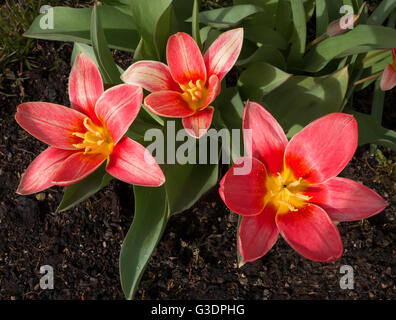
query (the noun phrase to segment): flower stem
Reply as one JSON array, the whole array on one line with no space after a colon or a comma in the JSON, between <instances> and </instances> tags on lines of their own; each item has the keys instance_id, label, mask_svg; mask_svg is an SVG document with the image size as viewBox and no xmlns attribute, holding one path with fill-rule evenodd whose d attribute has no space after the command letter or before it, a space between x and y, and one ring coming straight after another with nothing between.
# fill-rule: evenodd
<instances>
[{"instance_id":1,"label":"flower stem","mask_svg":"<svg viewBox=\"0 0 396 320\"><path fill-rule=\"evenodd\" d=\"M380 72L379 72L368 77L362 79L353 83L353 86L355 86L365 82L369 80L371 80L377 78L382 75L383 71L382 71Z\"/></svg>"}]
</instances>

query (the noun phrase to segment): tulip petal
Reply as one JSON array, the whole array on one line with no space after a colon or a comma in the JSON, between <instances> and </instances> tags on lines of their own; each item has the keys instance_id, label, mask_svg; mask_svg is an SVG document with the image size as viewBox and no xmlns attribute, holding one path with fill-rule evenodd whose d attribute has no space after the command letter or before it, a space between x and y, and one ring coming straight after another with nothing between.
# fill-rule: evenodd
<instances>
[{"instance_id":1,"label":"tulip petal","mask_svg":"<svg viewBox=\"0 0 396 320\"><path fill-rule=\"evenodd\" d=\"M103 95L99 99L96 104L95 111L98 118L106 127L112 137L115 144L120 140L136 117L141 107L143 96L143 90L139 87L135 85L126 84L122 84L113 87L105 91Z\"/></svg>"},{"instance_id":2,"label":"tulip petal","mask_svg":"<svg viewBox=\"0 0 396 320\"><path fill-rule=\"evenodd\" d=\"M275 222L276 210L271 206L266 206L264 210L259 215L253 216L243 216L239 229L238 238L238 246L240 254L245 262L252 262L265 255L273 246L276 243L279 232Z\"/></svg>"},{"instance_id":3,"label":"tulip petal","mask_svg":"<svg viewBox=\"0 0 396 320\"><path fill-rule=\"evenodd\" d=\"M191 116L183 118L182 122L185 129L189 135L198 139L205 135L211 124L214 110L214 108L210 106L205 109Z\"/></svg>"},{"instance_id":4,"label":"tulip petal","mask_svg":"<svg viewBox=\"0 0 396 320\"><path fill-rule=\"evenodd\" d=\"M220 92L221 88L221 83L217 76L215 75L213 75L209 78L208 83L208 93L207 95L204 103L200 109L201 110L205 109L207 106L213 102Z\"/></svg>"},{"instance_id":5,"label":"tulip petal","mask_svg":"<svg viewBox=\"0 0 396 320\"><path fill-rule=\"evenodd\" d=\"M234 65L239 56L242 47L243 39L243 31L242 27L237 29L231 30L223 33L217 38L209 48L205 54L204 59L209 77L214 74L218 76L219 80L221 81Z\"/></svg>"},{"instance_id":6,"label":"tulip petal","mask_svg":"<svg viewBox=\"0 0 396 320\"><path fill-rule=\"evenodd\" d=\"M52 180L59 166L67 158L73 153L73 151L58 149L53 147L49 147L33 160L22 176L20 183L16 192L21 195L26 195L36 193L46 189L54 185L52 182Z\"/></svg>"},{"instance_id":7,"label":"tulip petal","mask_svg":"<svg viewBox=\"0 0 396 320\"><path fill-rule=\"evenodd\" d=\"M151 92L169 90L176 91L181 90L179 86L173 79L170 73L168 66L163 63L155 61L138 61L130 66L121 76L121 80L125 82L125 83L137 85L142 87L146 90Z\"/></svg>"},{"instance_id":8,"label":"tulip petal","mask_svg":"<svg viewBox=\"0 0 396 320\"><path fill-rule=\"evenodd\" d=\"M206 67L202 55L198 46L190 35L180 32L171 36L168 41L166 50L167 62L172 76L175 81L181 84L187 84L191 79L194 83L198 80L206 81Z\"/></svg>"},{"instance_id":9,"label":"tulip petal","mask_svg":"<svg viewBox=\"0 0 396 320\"><path fill-rule=\"evenodd\" d=\"M84 132L83 120L86 116L77 111L70 108L55 104L43 102L30 102L19 105L15 117L18 124L33 136L47 144L57 148L69 150L74 150L76 149L71 145L77 143L80 139L72 136L71 132Z\"/></svg>"},{"instance_id":10,"label":"tulip petal","mask_svg":"<svg viewBox=\"0 0 396 320\"><path fill-rule=\"evenodd\" d=\"M310 202L318 205L324 209L333 221L351 221L363 219L370 217L382 211L387 206L387 202L373 190L359 183L349 179L338 177L329 180L323 183L309 187L305 194L311 197Z\"/></svg>"},{"instance_id":11,"label":"tulip petal","mask_svg":"<svg viewBox=\"0 0 396 320\"><path fill-rule=\"evenodd\" d=\"M294 212L290 212L283 214L277 214L276 219L276 223L281 234L291 247L299 253L310 260L324 262L333 261L341 257L343 249L342 241L338 230L336 226L331 220L325 211L316 205L309 204Z\"/></svg>"},{"instance_id":12,"label":"tulip petal","mask_svg":"<svg viewBox=\"0 0 396 320\"><path fill-rule=\"evenodd\" d=\"M381 79L380 86L381 90L385 91L390 90L395 87L396 83L396 72L392 66L393 65L387 65L387 66L384 71Z\"/></svg>"},{"instance_id":13,"label":"tulip petal","mask_svg":"<svg viewBox=\"0 0 396 320\"><path fill-rule=\"evenodd\" d=\"M311 184L323 182L338 175L344 168L351 159L357 147L358 132L356 120L350 115L342 113L333 113L320 118L310 124L292 138L286 148L285 155L285 163L286 167L291 168L296 178L302 178L306 180Z\"/></svg>"},{"instance_id":14,"label":"tulip petal","mask_svg":"<svg viewBox=\"0 0 396 320\"><path fill-rule=\"evenodd\" d=\"M57 185L66 186L71 185L83 179L96 170L103 162L107 158L102 154L85 154L82 152L78 152L73 154L62 163L59 167L53 178L52 182Z\"/></svg>"},{"instance_id":15,"label":"tulip petal","mask_svg":"<svg viewBox=\"0 0 396 320\"><path fill-rule=\"evenodd\" d=\"M257 215L264 209L265 201L264 201L266 190L265 184L267 175L265 165L255 158L244 157L237 160L233 166L220 181L219 193L222 199L229 209L241 215Z\"/></svg>"},{"instance_id":16,"label":"tulip petal","mask_svg":"<svg viewBox=\"0 0 396 320\"><path fill-rule=\"evenodd\" d=\"M145 98L144 103L147 108L152 112L160 116L168 117L181 118L190 116L195 113L183 99L181 94L179 92L171 91L159 91L150 94Z\"/></svg>"},{"instance_id":17,"label":"tulip petal","mask_svg":"<svg viewBox=\"0 0 396 320\"><path fill-rule=\"evenodd\" d=\"M256 103L247 101L244 112L243 121L244 145L247 152L265 164L268 171L274 175L283 170L283 159L285 150L288 143L287 137L279 124L271 114L264 108L260 105ZM248 131L249 128L252 131Z\"/></svg>"},{"instance_id":18,"label":"tulip petal","mask_svg":"<svg viewBox=\"0 0 396 320\"><path fill-rule=\"evenodd\" d=\"M145 186L154 186L156 187L162 185L165 181L165 177L160 167L147 149L138 143L127 137L123 137L115 147L112 154L110 156L110 160L106 168L107 172L116 178L130 184Z\"/></svg>"},{"instance_id":19,"label":"tulip petal","mask_svg":"<svg viewBox=\"0 0 396 320\"><path fill-rule=\"evenodd\" d=\"M69 95L72 107L88 116L95 122L96 118L94 110L96 102L104 91L102 79L99 71L95 64L88 56L81 52L76 58L71 71L69 79Z\"/></svg>"}]
</instances>

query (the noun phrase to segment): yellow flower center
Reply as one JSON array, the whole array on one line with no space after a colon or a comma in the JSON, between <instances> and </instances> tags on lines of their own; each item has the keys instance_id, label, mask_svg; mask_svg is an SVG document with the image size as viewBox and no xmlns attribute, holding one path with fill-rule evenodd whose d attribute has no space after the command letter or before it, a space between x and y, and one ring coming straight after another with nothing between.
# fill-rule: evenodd
<instances>
[{"instance_id":1,"label":"yellow flower center","mask_svg":"<svg viewBox=\"0 0 396 320\"><path fill-rule=\"evenodd\" d=\"M204 84L202 80L197 80L194 84L192 80L187 84L183 85L179 84L180 88L183 90L182 97L185 102L187 102L191 109L195 111L200 109L205 101L208 93L208 91Z\"/></svg>"},{"instance_id":2,"label":"yellow flower center","mask_svg":"<svg viewBox=\"0 0 396 320\"><path fill-rule=\"evenodd\" d=\"M298 211L298 209L304 206L312 198L303 194L309 185L306 181L301 178L296 179L291 170L286 168L282 173L277 172L277 175L268 175L266 182L267 193L265 196L265 204L270 204L276 208L277 212L281 214L291 211Z\"/></svg>"},{"instance_id":3,"label":"yellow flower center","mask_svg":"<svg viewBox=\"0 0 396 320\"><path fill-rule=\"evenodd\" d=\"M86 130L85 132L74 132L71 134L84 140L80 143L72 145L77 149L84 149L84 154L103 154L106 158L110 155L113 150L114 145L112 137L109 133L105 127L95 125L90 118L86 117L83 121L83 124Z\"/></svg>"}]
</instances>

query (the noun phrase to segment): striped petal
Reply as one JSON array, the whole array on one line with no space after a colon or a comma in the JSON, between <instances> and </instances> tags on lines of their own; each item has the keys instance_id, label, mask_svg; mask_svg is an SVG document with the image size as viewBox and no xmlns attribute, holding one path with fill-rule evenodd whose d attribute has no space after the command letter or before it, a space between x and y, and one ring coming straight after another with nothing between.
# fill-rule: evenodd
<instances>
[{"instance_id":1,"label":"striped petal","mask_svg":"<svg viewBox=\"0 0 396 320\"><path fill-rule=\"evenodd\" d=\"M145 186L154 186L156 187L162 185L165 181L165 177L161 169L147 149L138 143L127 137L124 137L115 147L110 157L110 160L106 168L107 172L118 179L130 184Z\"/></svg>"},{"instance_id":2,"label":"striped petal","mask_svg":"<svg viewBox=\"0 0 396 320\"><path fill-rule=\"evenodd\" d=\"M206 81L206 67L201 53L198 46L190 35L180 32L171 36L168 41L166 50L167 62L172 76L175 81L181 84L187 84L191 79L194 83L198 80Z\"/></svg>"},{"instance_id":3,"label":"striped petal","mask_svg":"<svg viewBox=\"0 0 396 320\"><path fill-rule=\"evenodd\" d=\"M205 54L204 59L208 74L208 78L209 77L214 74L218 76L219 80L221 81L234 65L239 56L242 47L243 39L243 31L242 27L237 29L231 30L223 33L217 38L209 48Z\"/></svg>"},{"instance_id":4,"label":"striped petal","mask_svg":"<svg viewBox=\"0 0 396 320\"><path fill-rule=\"evenodd\" d=\"M333 261L341 257L343 250L342 241L338 229L323 209L315 205L310 204L301 208L296 212L290 212L283 214L277 214L276 219L276 223L281 234L291 247L303 256L310 260L324 262Z\"/></svg>"},{"instance_id":5,"label":"striped petal","mask_svg":"<svg viewBox=\"0 0 396 320\"><path fill-rule=\"evenodd\" d=\"M271 206L266 206L264 210L259 215L253 216L243 216L239 229L238 236L238 246L240 254L245 262L252 262L265 255L273 246L276 243L279 232L275 222L276 210Z\"/></svg>"},{"instance_id":6,"label":"striped petal","mask_svg":"<svg viewBox=\"0 0 396 320\"><path fill-rule=\"evenodd\" d=\"M212 103L219 94L221 89L221 83L219 79L216 75L213 75L209 78L208 83L208 93L207 95L204 103L200 109L200 110L204 109Z\"/></svg>"},{"instance_id":7,"label":"striped petal","mask_svg":"<svg viewBox=\"0 0 396 320\"><path fill-rule=\"evenodd\" d=\"M244 145L247 152L265 164L268 171L274 175L283 170L283 159L285 150L288 143L287 137L279 124L271 114L259 104L247 101L244 112L243 121Z\"/></svg>"},{"instance_id":8,"label":"striped petal","mask_svg":"<svg viewBox=\"0 0 396 320\"><path fill-rule=\"evenodd\" d=\"M150 94L145 98L144 103L147 108L152 112L160 116L169 117L180 118L187 117L193 115L195 111L191 109L187 103L183 100L182 96L179 92L171 91L159 91Z\"/></svg>"},{"instance_id":9,"label":"striped petal","mask_svg":"<svg viewBox=\"0 0 396 320\"><path fill-rule=\"evenodd\" d=\"M93 172L105 161L106 157L101 154L83 154L83 152L77 152L72 155L65 160L59 167L53 178L52 182L57 185L66 186L71 185L83 179Z\"/></svg>"},{"instance_id":10,"label":"striped petal","mask_svg":"<svg viewBox=\"0 0 396 320\"><path fill-rule=\"evenodd\" d=\"M387 65L383 73L380 84L381 90L385 91L390 90L396 86L396 72L392 66L393 65Z\"/></svg>"},{"instance_id":11,"label":"striped petal","mask_svg":"<svg viewBox=\"0 0 396 320\"><path fill-rule=\"evenodd\" d=\"M71 71L69 79L69 96L72 107L88 116L93 120L96 121L94 109L96 102L104 91L103 84L100 73L94 62L89 57L83 53L80 53L76 58Z\"/></svg>"},{"instance_id":12,"label":"striped petal","mask_svg":"<svg viewBox=\"0 0 396 320\"><path fill-rule=\"evenodd\" d=\"M387 206L387 202L373 190L357 182L345 178L337 177L329 180L323 183L309 187L305 194L311 197L310 202L318 205L324 209L333 221L351 221L363 219L370 217L382 211Z\"/></svg>"},{"instance_id":13,"label":"striped petal","mask_svg":"<svg viewBox=\"0 0 396 320\"><path fill-rule=\"evenodd\" d=\"M190 136L194 137L198 139L205 135L211 124L214 110L214 108L210 106L203 110L193 115L182 119L183 126Z\"/></svg>"},{"instance_id":14,"label":"striped petal","mask_svg":"<svg viewBox=\"0 0 396 320\"><path fill-rule=\"evenodd\" d=\"M100 121L104 124L111 135L115 144L120 140L136 117L141 107L143 95L143 90L139 87L135 85L125 84L120 84L122 85L115 86L105 91L103 95L98 99L95 109L96 114Z\"/></svg>"},{"instance_id":15,"label":"striped petal","mask_svg":"<svg viewBox=\"0 0 396 320\"><path fill-rule=\"evenodd\" d=\"M121 76L121 80L126 83L140 86L146 90L151 92L167 90L177 91L181 89L179 86L173 79L170 73L168 66L163 63L155 61L138 61L130 66Z\"/></svg>"},{"instance_id":16,"label":"striped petal","mask_svg":"<svg viewBox=\"0 0 396 320\"><path fill-rule=\"evenodd\" d=\"M26 195L36 193L46 189L54 185L52 182L54 176L57 170L64 160L66 160L73 152L73 151L58 149L53 147L49 147L37 157L33 161L26 170L21 179L20 183L16 192L22 195Z\"/></svg>"},{"instance_id":17,"label":"striped petal","mask_svg":"<svg viewBox=\"0 0 396 320\"><path fill-rule=\"evenodd\" d=\"M229 209L241 215L258 215L264 208L265 204L264 200L266 191L265 184L267 175L265 167L259 160L252 158L245 157L239 159L220 181L219 193L222 199Z\"/></svg>"},{"instance_id":18,"label":"striped petal","mask_svg":"<svg viewBox=\"0 0 396 320\"><path fill-rule=\"evenodd\" d=\"M337 113L333 113L320 118L310 124L292 138L286 148L285 155L285 163L286 167L291 168L296 178L302 178L306 180L311 184L320 183L334 177L340 173L351 159L357 147L358 132L356 120L350 114Z\"/></svg>"},{"instance_id":19,"label":"striped petal","mask_svg":"<svg viewBox=\"0 0 396 320\"><path fill-rule=\"evenodd\" d=\"M55 104L43 102L30 102L19 105L15 117L18 124L33 136L51 146L62 149L71 150L75 149L72 144L78 143L80 139L72 136L71 132L84 132L83 120L86 116L77 111L70 108Z\"/></svg>"}]
</instances>

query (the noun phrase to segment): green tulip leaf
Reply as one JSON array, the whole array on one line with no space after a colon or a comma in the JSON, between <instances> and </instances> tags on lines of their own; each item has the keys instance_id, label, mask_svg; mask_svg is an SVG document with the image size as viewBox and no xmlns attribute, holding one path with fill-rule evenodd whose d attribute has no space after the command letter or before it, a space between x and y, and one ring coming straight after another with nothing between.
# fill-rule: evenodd
<instances>
[{"instance_id":1,"label":"green tulip leaf","mask_svg":"<svg viewBox=\"0 0 396 320\"><path fill-rule=\"evenodd\" d=\"M146 59L150 59L161 60L169 33L171 28L172 0L140 0L136 1L130 1L129 3L136 27L143 39L142 52L143 52L142 57Z\"/></svg>"},{"instance_id":2,"label":"green tulip leaf","mask_svg":"<svg viewBox=\"0 0 396 320\"><path fill-rule=\"evenodd\" d=\"M256 13L264 11L259 7L253 5L247 4L249 5L238 5L200 12L199 17L199 21L202 23L211 25L215 27L222 28L229 28L236 25L244 19ZM192 16L186 21L188 22L192 22Z\"/></svg>"},{"instance_id":3,"label":"green tulip leaf","mask_svg":"<svg viewBox=\"0 0 396 320\"><path fill-rule=\"evenodd\" d=\"M61 202L56 210L57 212L61 212L70 209L88 198L108 185L112 178L105 170L105 163L101 167L96 170L86 178L70 186L65 187L63 197Z\"/></svg>"},{"instance_id":4,"label":"green tulip leaf","mask_svg":"<svg viewBox=\"0 0 396 320\"><path fill-rule=\"evenodd\" d=\"M105 83L119 84L121 81L120 76L121 74L113 58L106 39L102 25L101 19L98 13L96 5L95 5L92 11L91 22L91 34L92 44L96 59L100 72L101 70L102 77Z\"/></svg>"},{"instance_id":5,"label":"green tulip leaf","mask_svg":"<svg viewBox=\"0 0 396 320\"><path fill-rule=\"evenodd\" d=\"M263 97L281 85L291 77L292 75L285 72L269 64L262 62L252 63L245 71L243 71L239 79L238 84L240 88L240 92L244 100L250 100L260 102L262 101Z\"/></svg>"},{"instance_id":6,"label":"green tulip leaf","mask_svg":"<svg viewBox=\"0 0 396 320\"><path fill-rule=\"evenodd\" d=\"M358 25L353 29L343 34L325 39L311 49L305 56L303 70L309 72L317 72L323 69L332 59L342 57L346 55L358 54L374 50L388 48L390 49L396 47L396 30L391 28L380 26Z\"/></svg>"},{"instance_id":7,"label":"green tulip leaf","mask_svg":"<svg viewBox=\"0 0 396 320\"><path fill-rule=\"evenodd\" d=\"M120 276L122 289L126 298L129 300L133 298L138 288L139 283L149 260L161 237L165 228L169 215L166 192L164 187L153 188L134 186L135 206L134 217L130 228L125 238L121 248L119 264L120 264Z\"/></svg>"},{"instance_id":8,"label":"green tulip leaf","mask_svg":"<svg viewBox=\"0 0 396 320\"><path fill-rule=\"evenodd\" d=\"M90 27L92 8L83 8L79 9L63 7L53 7L53 28L42 28L40 24L46 13L41 14L35 19L30 27L23 35L27 37L47 40L68 41L79 42L87 44L91 44ZM124 13L110 6L102 6L97 8L99 16L103 22L103 30L111 48L133 52L139 40L139 36L136 29L132 16Z\"/></svg>"},{"instance_id":9,"label":"green tulip leaf","mask_svg":"<svg viewBox=\"0 0 396 320\"><path fill-rule=\"evenodd\" d=\"M272 113L286 131L290 130L293 126L297 125L301 128L315 119L332 112L336 112L340 110L345 96L348 84L348 71L346 67L332 74L320 77L294 76L289 79L282 85L265 96L264 101L268 110Z\"/></svg>"}]
</instances>

